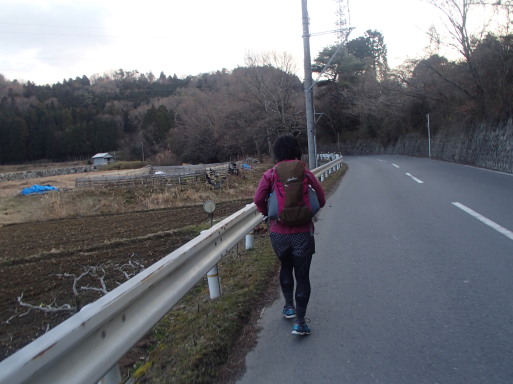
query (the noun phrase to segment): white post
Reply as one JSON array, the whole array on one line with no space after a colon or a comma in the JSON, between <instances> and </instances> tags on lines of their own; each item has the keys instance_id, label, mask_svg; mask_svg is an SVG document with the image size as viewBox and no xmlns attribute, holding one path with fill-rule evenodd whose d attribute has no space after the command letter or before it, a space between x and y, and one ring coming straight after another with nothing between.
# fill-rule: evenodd
<instances>
[{"instance_id":1,"label":"white post","mask_svg":"<svg viewBox=\"0 0 513 384\"><path fill-rule=\"evenodd\" d=\"M427 121L428 139L428 153L430 159L431 157L431 148L430 131L430 123L429 114L427 114Z\"/></svg>"},{"instance_id":2,"label":"white post","mask_svg":"<svg viewBox=\"0 0 513 384\"><path fill-rule=\"evenodd\" d=\"M217 263L207 274L209 290L210 292L210 298L213 299L217 298L221 296L221 291L219 277Z\"/></svg>"},{"instance_id":3,"label":"white post","mask_svg":"<svg viewBox=\"0 0 513 384\"><path fill-rule=\"evenodd\" d=\"M117 364L109 370L105 375L98 383L99 384L119 384L123 382L120 371L119 365Z\"/></svg>"},{"instance_id":4,"label":"white post","mask_svg":"<svg viewBox=\"0 0 513 384\"><path fill-rule=\"evenodd\" d=\"M324 180L324 174L323 172L320 176L320 181L323 182Z\"/></svg>"},{"instance_id":5,"label":"white post","mask_svg":"<svg viewBox=\"0 0 513 384\"><path fill-rule=\"evenodd\" d=\"M213 299L220 297L221 295L220 281L219 277L217 263L212 269L208 271L207 276L209 290L210 294L210 298ZM206 231L206 230L201 231L201 233L207 232Z\"/></svg>"},{"instance_id":6,"label":"white post","mask_svg":"<svg viewBox=\"0 0 513 384\"><path fill-rule=\"evenodd\" d=\"M252 231L246 235L245 240L245 248L246 250L251 249L253 249L254 231Z\"/></svg>"}]
</instances>

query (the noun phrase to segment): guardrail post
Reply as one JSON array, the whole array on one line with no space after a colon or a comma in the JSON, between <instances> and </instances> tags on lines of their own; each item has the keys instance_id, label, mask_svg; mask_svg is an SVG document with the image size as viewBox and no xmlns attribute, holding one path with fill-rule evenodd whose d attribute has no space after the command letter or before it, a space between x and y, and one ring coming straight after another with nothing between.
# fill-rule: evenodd
<instances>
[{"instance_id":1,"label":"guardrail post","mask_svg":"<svg viewBox=\"0 0 513 384\"><path fill-rule=\"evenodd\" d=\"M220 282L217 263L207 272L207 277L210 296L211 300L217 298L221 296L221 291ZM201 233L207 232L206 231L206 230L201 231Z\"/></svg>"},{"instance_id":2,"label":"guardrail post","mask_svg":"<svg viewBox=\"0 0 513 384\"><path fill-rule=\"evenodd\" d=\"M245 240L245 248L246 250L251 249L253 249L254 231L252 231L246 235Z\"/></svg>"},{"instance_id":3,"label":"guardrail post","mask_svg":"<svg viewBox=\"0 0 513 384\"><path fill-rule=\"evenodd\" d=\"M210 294L210 298L213 299L217 298L221 296L221 291L219 277L217 263L207 274L209 290Z\"/></svg>"},{"instance_id":4,"label":"guardrail post","mask_svg":"<svg viewBox=\"0 0 513 384\"><path fill-rule=\"evenodd\" d=\"M110 369L100 381L98 381L98 384L119 384L123 382L121 375L120 369L118 364L115 365L115 366Z\"/></svg>"}]
</instances>

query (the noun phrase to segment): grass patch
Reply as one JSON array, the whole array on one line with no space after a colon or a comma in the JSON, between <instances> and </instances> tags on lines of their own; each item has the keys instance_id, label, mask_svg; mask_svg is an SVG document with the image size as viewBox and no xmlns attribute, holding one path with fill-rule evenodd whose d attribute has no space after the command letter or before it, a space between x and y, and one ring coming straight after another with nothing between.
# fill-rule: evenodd
<instances>
[{"instance_id":1,"label":"grass patch","mask_svg":"<svg viewBox=\"0 0 513 384\"><path fill-rule=\"evenodd\" d=\"M275 275L278 263L270 245L266 231L255 237L255 248L247 251L239 243L238 250L232 250L218 265L222 288L222 296L215 300L210 300L206 278L196 285L154 329L151 334L158 344L145 361L134 372L132 376L138 383L160 383L164 382L183 383L211 383L219 380L219 367L225 363L243 328L248 322L255 307L259 307L267 289L269 282Z\"/></svg>"},{"instance_id":2,"label":"grass patch","mask_svg":"<svg viewBox=\"0 0 513 384\"><path fill-rule=\"evenodd\" d=\"M239 350L241 355L248 351L246 347L238 348L237 344L243 343L250 348L256 340L256 335L243 336L249 322L254 322L264 305L264 300L278 269L278 261L274 254L268 236L267 227L262 224L257 229L255 238L254 249L246 251L240 243L237 249L226 255L218 265L221 280L222 296L215 300L210 300L206 278L199 282L152 331L151 351L143 361L132 369L132 380L136 383L216 383L233 382L234 376L239 372L244 356L234 357L233 350ZM327 194L333 193L348 168L344 163L339 170L328 177L322 184ZM229 361L239 359L239 364Z\"/></svg>"},{"instance_id":3,"label":"grass patch","mask_svg":"<svg viewBox=\"0 0 513 384\"><path fill-rule=\"evenodd\" d=\"M58 168L64 168L69 167L82 166L87 165L87 160L81 161L59 162L50 162L47 160L43 160L41 161L31 162L22 164L4 165L0 165L0 173L6 173L27 171L40 170Z\"/></svg>"},{"instance_id":4,"label":"grass patch","mask_svg":"<svg viewBox=\"0 0 513 384\"><path fill-rule=\"evenodd\" d=\"M114 162L109 164L103 165L99 168L103 171L116 170L137 169L141 168L147 165L147 164L141 161L116 161Z\"/></svg>"},{"instance_id":5,"label":"grass patch","mask_svg":"<svg viewBox=\"0 0 513 384\"><path fill-rule=\"evenodd\" d=\"M348 168L347 164L343 163L342 163L340 169L333 173L327 178L326 178L322 184L325 191L328 196L334 191L342 179L346 172Z\"/></svg>"}]
</instances>

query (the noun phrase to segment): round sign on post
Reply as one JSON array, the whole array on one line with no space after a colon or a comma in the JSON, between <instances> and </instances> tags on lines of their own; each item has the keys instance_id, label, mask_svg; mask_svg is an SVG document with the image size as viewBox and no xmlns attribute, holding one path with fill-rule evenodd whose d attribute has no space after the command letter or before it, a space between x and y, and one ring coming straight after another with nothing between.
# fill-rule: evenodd
<instances>
[{"instance_id":1,"label":"round sign on post","mask_svg":"<svg viewBox=\"0 0 513 384\"><path fill-rule=\"evenodd\" d=\"M215 210L215 203L213 201L209 200L205 202L203 206L205 211L206 212L210 214L214 212Z\"/></svg>"},{"instance_id":2,"label":"round sign on post","mask_svg":"<svg viewBox=\"0 0 513 384\"><path fill-rule=\"evenodd\" d=\"M204 203L203 207L206 213L208 213L209 216L211 220L211 228L213 224L213 213L215 210L215 204L213 201L209 200Z\"/></svg>"}]
</instances>

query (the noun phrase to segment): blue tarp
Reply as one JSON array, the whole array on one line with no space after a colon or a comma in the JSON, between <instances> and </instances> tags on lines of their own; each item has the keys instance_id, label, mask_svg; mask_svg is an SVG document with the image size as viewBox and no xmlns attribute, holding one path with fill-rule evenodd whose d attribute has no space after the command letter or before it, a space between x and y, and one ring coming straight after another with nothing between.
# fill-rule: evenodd
<instances>
[{"instance_id":1,"label":"blue tarp","mask_svg":"<svg viewBox=\"0 0 513 384\"><path fill-rule=\"evenodd\" d=\"M242 163L242 168L245 169L251 169L252 167L248 164L244 163L243 165Z\"/></svg>"},{"instance_id":2,"label":"blue tarp","mask_svg":"<svg viewBox=\"0 0 513 384\"><path fill-rule=\"evenodd\" d=\"M33 185L33 186L26 188L25 188L21 191L21 195L26 195L36 193L45 193L51 191L57 191L58 189L52 186L48 185L43 186L41 185Z\"/></svg>"}]
</instances>

